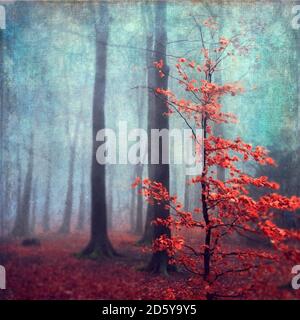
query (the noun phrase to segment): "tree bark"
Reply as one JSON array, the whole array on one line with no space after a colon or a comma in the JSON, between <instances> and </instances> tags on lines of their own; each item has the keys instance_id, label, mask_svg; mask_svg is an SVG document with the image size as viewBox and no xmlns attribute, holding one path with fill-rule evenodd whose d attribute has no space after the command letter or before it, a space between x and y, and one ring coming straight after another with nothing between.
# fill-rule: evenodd
<instances>
[{"instance_id":1,"label":"tree bark","mask_svg":"<svg viewBox=\"0 0 300 320\"><path fill-rule=\"evenodd\" d=\"M108 4L105 2L101 2L100 7L99 22L96 22L96 68L94 92L93 105L93 148L92 159L91 182L91 200L92 204L91 213L91 237L89 243L82 253L83 256L87 256L91 258L98 259L102 257L113 257L116 253L109 239L107 229L107 211L106 200L105 177L105 166L97 163L96 156L96 152L99 144L96 140L96 135L98 131L105 128L105 115L104 111L105 101L106 76L107 60L107 43L109 35L109 15Z\"/></svg>"},{"instance_id":2,"label":"tree bark","mask_svg":"<svg viewBox=\"0 0 300 320\"><path fill-rule=\"evenodd\" d=\"M22 194L21 208L19 208L12 233L13 236L18 237L27 237L30 233L30 225L29 221L30 215L30 204L32 189L33 167L34 154L33 149L33 134L31 134L31 138L29 151L29 155L26 175L24 183L23 196Z\"/></svg>"},{"instance_id":3,"label":"tree bark","mask_svg":"<svg viewBox=\"0 0 300 320\"><path fill-rule=\"evenodd\" d=\"M3 154L3 150L4 144L3 146L4 132L4 116L5 112L4 107L4 43L3 30L0 30L0 122L0 151L1 149L0 156L0 172L1 176L0 181L0 217L1 236L4 236L5 222L4 192L4 181L5 181L4 177L3 162L4 164Z\"/></svg>"},{"instance_id":4,"label":"tree bark","mask_svg":"<svg viewBox=\"0 0 300 320\"><path fill-rule=\"evenodd\" d=\"M155 83L157 88L168 89L168 82L169 68L166 63L166 46L167 42L166 21L166 2L164 1L155 4L155 44L154 48L155 54L155 61L164 60L164 66L162 70L164 77L161 77L156 73ZM163 164L162 158L163 150L162 140L160 138L159 147L159 164L155 165L150 165L150 179L162 183L169 191L169 164ZM165 103L160 97L155 95L154 104L152 123L152 128L161 129L169 129L169 121L168 117L163 115L163 113L166 107ZM169 266L168 262L169 258L166 251L153 252L151 259L146 268L149 272L167 274L168 272ZM153 216L154 220L158 218L166 219L170 214L169 209L166 209L164 204L160 205L156 204L152 206L153 212ZM152 242L164 235L170 237L171 233L168 227L159 224L153 226Z\"/></svg>"},{"instance_id":5,"label":"tree bark","mask_svg":"<svg viewBox=\"0 0 300 320\"><path fill-rule=\"evenodd\" d=\"M130 220L129 222L130 226L129 227L132 232L134 231L135 225L135 220L137 208L136 204L137 202L137 193L135 188L132 188L131 191L130 212L130 217L129 215ZM132 175L135 176L135 175L136 174Z\"/></svg>"},{"instance_id":6,"label":"tree bark","mask_svg":"<svg viewBox=\"0 0 300 320\"><path fill-rule=\"evenodd\" d=\"M30 234L35 234L36 222L36 208L37 200L36 202L37 194L37 185L36 181L33 182L32 199L31 203L32 205L31 213L30 230Z\"/></svg>"},{"instance_id":7,"label":"tree bark","mask_svg":"<svg viewBox=\"0 0 300 320\"><path fill-rule=\"evenodd\" d=\"M146 56L147 78L147 85L148 89L156 87L155 76L156 78L156 71L153 65L154 60L155 62L154 47L154 34L153 32L154 26L152 7L148 9L147 13L143 12L144 13L144 17L147 22ZM146 218L143 236L139 242L141 244L149 245L152 241L153 231L153 227L151 223L154 217L153 208L151 205L147 205ZM147 96L148 100L147 102L148 106L148 117L147 128L149 140L151 137L151 130L153 127L153 118L154 114L155 98L152 92L149 91ZM153 165L151 165L151 142L148 145L148 176L151 177L153 169Z\"/></svg>"},{"instance_id":8,"label":"tree bark","mask_svg":"<svg viewBox=\"0 0 300 320\"><path fill-rule=\"evenodd\" d=\"M136 215L134 231L137 235L142 235L143 231L143 200L141 196L137 194L137 200ZM140 89L139 87L137 96L138 108L138 124L139 128L143 128L143 120L144 112L143 114L144 106L145 108L144 103L143 96L141 88ZM136 165L136 176L142 178L143 174L144 165L143 165L142 161Z\"/></svg>"},{"instance_id":9,"label":"tree bark","mask_svg":"<svg viewBox=\"0 0 300 320\"><path fill-rule=\"evenodd\" d=\"M73 208L73 186L74 174L75 160L77 143L77 139L79 131L80 121L81 121L80 116L78 116L76 124L75 132L73 140L71 143L70 157L69 164L68 186L65 204L65 208L63 220L62 224L59 230L59 233L63 234L67 234L70 232L71 226L71 220Z\"/></svg>"},{"instance_id":10,"label":"tree bark","mask_svg":"<svg viewBox=\"0 0 300 320\"><path fill-rule=\"evenodd\" d=\"M47 176L46 195L46 199L44 208L43 223L42 221L43 229L46 233L47 232L50 230L50 217L49 212L50 208L50 204L51 182L52 170L51 157L50 144L48 141L48 150L47 169Z\"/></svg>"},{"instance_id":11,"label":"tree bark","mask_svg":"<svg viewBox=\"0 0 300 320\"><path fill-rule=\"evenodd\" d=\"M112 188L113 187L111 187L109 191L111 193L108 196L108 204L107 208L108 222L108 228L111 229L113 228L113 201L112 190L111 192ZM111 186L113 185L109 185Z\"/></svg>"},{"instance_id":12,"label":"tree bark","mask_svg":"<svg viewBox=\"0 0 300 320\"><path fill-rule=\"evenodd\" d=\"M143 200L141 196L139 195L138 194L137 201L136 219L135 224L135 233L138 235L142 235L143 231ZM143 173L143 164L138 164L136 169L136 173L138 177L142 177Z\"/></svg>"},{"instance_id":13,"label":"tree bark","mask_svg":"<svg viewBox=\"0 0 300 320\"><path fill-rule=\"evenodd\" d=\"M85 212L86 208L85 201L85 193L84 174L84 169L82 165L81 172L81 179L80 190L79 209L78 221L77 225L77 229L78 231L82 231L84 229L85 221Z\"/></svg>"}]
</instances>

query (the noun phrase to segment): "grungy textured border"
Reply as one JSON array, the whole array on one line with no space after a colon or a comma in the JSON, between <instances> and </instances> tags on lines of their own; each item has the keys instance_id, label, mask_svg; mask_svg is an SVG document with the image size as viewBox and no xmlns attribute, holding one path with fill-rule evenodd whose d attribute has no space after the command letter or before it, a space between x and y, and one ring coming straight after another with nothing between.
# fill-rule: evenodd
<instances>
[{"instance_id":1,"label":"grungy textured border","mask_svg":"<svg viewBox=\"0 0 300 320\"><path fill-rule=\"evenodd\" d=\"M196 3L194 4L199 4L203 3L228 5L237 4L260 4L275 3L284 5L289 4L300 4L300 0L0 0L0 4L11 4L19 2L23 2L56 3L96 3L105 2L113 4L116 3L128 4L137 3L156 3L164 1L168 3L191 4Z\"/></svg>"}]
</instances>

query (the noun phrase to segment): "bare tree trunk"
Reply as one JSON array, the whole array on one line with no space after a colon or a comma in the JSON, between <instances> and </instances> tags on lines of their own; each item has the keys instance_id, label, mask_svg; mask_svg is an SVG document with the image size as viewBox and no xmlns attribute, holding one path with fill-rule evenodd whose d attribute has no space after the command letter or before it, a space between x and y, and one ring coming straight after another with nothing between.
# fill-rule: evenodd
<instances>
[{"instance_id":1,"label":"bare tree trunk","mask_svg":"<svg viewBox=\"0 0 300 320\"><path fill-rule=\"evenodd\" d=\"M141 196L138 196L137 199L137 209L136 214L135 229L135 233L139 235L142 235L143 231L143 200ZM143 173L143 168L144 168L143 164L138 164L136 169L136 173L138 177L142 177Z\"/></svg>"},{"instance_id":2,"label":"bare tree trunk","mask_svg":"<svg viewBox=\"0 0 300 320\"><path fill-rule=\"evenodd\" d=\"M139 235L142 235L143 231L143 200L141 196L137 195L137 200L136 215L134 232ZM144 102L142 92L142 91L139 87L138 92L137 100L138 102L138 124L139 128L142 128L143 124L143 118ZM136 165L136 176L142 178L144 166L141 162L140 163Z\"/></svg>"},{"instance_id":3,"label":"bare tree trunk","mask_svg":"<svg viewBox=\"0 0 300 320\"><path fill-rule=\"evenodd\" d=\"M36 208L37 200L36 202L37 194L37 185L36 181L34 181L33 186L32 195L32 199L31 203L32 203L31 215L30 230L30 234L35 234L36 222Z\"/></svg>"},{"instance_id":4,"label":"bare tree trunk","mask_svg":"<svg viewBox=\"0 0 300 320\"><path fill-rule=\"evenodd\" d=\"M166 2L164 1L155 4L155 61L163 60L164 62L163 72L165 76L163 78L156 74L156 87L164 89L168 89L168 82L169 68L166 64L166 46L167 42L166 21ZM160 182L169 190L169 164L163 164L162 158L163 150L162 142L160 139L159 146L159 164L155 165L150 171L150 179ZM167 274L169 257L166 251L157 251L152 254L151 259L146 269L151 272L158 273ZM169 119L162 114L165 107L165 102L161 100L159 96L155 96L155 103L153 113L153 127L159 129L169 129ZM170 237L171 233L169 228L163 225L158 224L153 226L152 242L164 235ZM160 205L153 205L153 218L155 219L159 218L166 219L170 214L169 209L166 209L164 204Z\"/></svg>"},{"instance_id":5,"label":"bare tree trunk","mask_svg":"<svg viewBox=\"0 0 300 320\"><path fill-rule=\"evenodd\" d=\"M29 156L26 175L24 183L23 195L22 196L21 207L18 212L15 222L14 229L13 227L12 235L18 237L27 237L30 233L30 227L29 223L30 213L30 203L32 191L33 166L34 153L33 150L33 132L31 135L31 141L29 151Z\"/></svg>"},{"instance_id":6,"label":"bare tree trunk","mask_svg":"<svg viewBox=\"0 0 300 320\"><path fill-rule=\"evenodd\" d=\"M91 213L91 236L90 241L86 248L83 250L82 255L97 259L103 257L113 257L116 253L112 246L108 236L107 227L107 211L106 200L105 177L105 166L97 163L96 156L96 152L99 144L96 140L96 135L98 131L105 128L105 114L104 110L105 104L106 73L107 65L107 43L109 35L109 15L108 4L105 2L101 2L100 5L99 22L96 22L96 68L94 94L93 105L93 148L92 159L91 182L91 200L92 204Z\"/></svg>"},{"instance_id":7,"label":"bare tree trunk","mask_svg":"<svg viewBox=\"0 0 300 320\"><path fill-rule=\"evenodd\" d=\"M5 53L7 45L5 39L3 30L0 30L0 234L2 237L5 235L6 223L6 219L8 216L8 203L10 195L10 188L11 186L9 178L10 177L9 172L10 168L9 161L9 154L8 137L7 133L6 126L8 122L9 114L9 105L8 101L9 93L9 88L7 84L6 75L5 64L4 66Z\"/></svg>"},{"instance_id":8,"label":"bare tree trunk","mask_svg":"<svg viewBox=\"0 0 300 320\"><path fill-rule=\"evenodd\" d=\"M50 146L50 142L48 142L48 150L47 169L47 177L46 194L46 198L44 210L43 220L42 222L43 230L46 232L50 230L50 216L49 212L50 208L51 190L52 171L51 154Z\"/></svg>"},{"instance_id":9,"label":"bare tree trunk","mask_svg":"<svg viewBox=\"0 0 300 320\"><path fill-rule=\"evenodd\" d=\"M153 65L154 60L155 62L154 47L154 36L153 32L154 26L152 6L150 10L150 7L145 15L144 13L145 19L147 22L147 27L146 52L147 82L147 88L155 88L156 86L155 77L156 79L156 71ZM152 206L148 205L147 207L145 224L143 236L139 242L141 244L151 244L152 240L153 231L153 227L151 223L154 215ZM148 102L147 100L148 108L148 124L147 122L148 137L151 137L151 130L153 127L153 119L155 110L154 108L155 104L155 100L154 96L152 92L148 92ZM154 168L151 164L151 142L148 145L148 176L150 177Z\"/></svg>"},{"instance_id":10,"label":"bare tree trunk","mask_svg":"<svg viewBox=\"0 0 300 320\"><path fill-rule=\"evenodd\" d=\"M70 232L71 228L71 220L73 209L73 192L74 172L76 155L77 145L78 138L81 120L82 111L82 107L79 115L77 115L77 119L76 122L74 135L73 140L70 138L71 147L70 150L69 171L68 180L67 194L66 197L64 215L62 224L59 230L59 233L63 234L67 234ZM67 127L68 135L69 133L69 124Z\"/></svg>"},{"instance_id":11,"label":"bare tree trunk","mask_svg":"<svg viewBox=\"0 0 300 320\"><path fill-rule=\"evenodd\" d=\"M84 169L82 165L81 172L81 181L80 190L79 209L79 213L78 217L77 230L79 230L80 231L84 229L85 221L85 212L86 208L85 201L85 186L84 181L85 183L84 176Z\"/></svg>"},{"instance_id":12,"label":"bare tree trunk","mask_svg":"<svg viewBox=\"0 0 300 320\"><path fill-rule=\"evenodd\" d=\"M296 82L297 86L297 97L296 99L297 111L296 118L297 116L296 125L296 136L299 137L300 135L300 39L299 30L294 30L295 45L296 57L296 65L295 67L297 75L296 78L297 78ZM296 148L295 162L297 163L296 170L298 173L300 169L300 156L299 152L300 148L300 142L298 138L297 142L298 141ZM298 179L296 186L297 184L297 187L295 191L296 195L300 193L300 184ZM300 228L300 219L298 218L296 222L296 225L299 230Z\"/></svg>"},{"instance_id":13,"label":"bare tree trunk","mask_svg":"<svg viewBox=\"0 0 300 320\"><path fill-rule=\"evenodd\" d=\"M3 182L5 187L3 197L4 195L4 200L2 197L2 208L1 206L2 211L1 232L1 236L5 236L9 234L9 217L11 209L10 204L11 204L12 192L12 164L11 160L9 156L11 152L9 144L8 142L5 148L7 152L6 158L4 160L3 170L4 170L1 174L3 178ZM7 141L5 137L3 136L4 141ZM4 150L2 150L2 153L4 153ZM5 177L3 177L3 176L5 172ZM13 150L15 151L15 147ZM4 134L5 136L5 131Z\"/></svg>"},{"instance_id":14,"label":"bare tree trunk","mask_svg":"<svg viewBox=\"0 0 300 320\"><path fill-rule=\"evenodd\" d=\"M22 206L22 167L20 157L20 146L18 146L17 153L17 165L18 171L17 188L17 192L16 203L17 201L16 210L16 218L15 222L21 219L20 216L22 214L21 210Z\"/></svg>"},{"instance_id":15,"label":"bare tree trunk","mask_svg":"<svg viewBox=\"0 0 300 320\"><path fill-rule=\"evenodd\" d=\"M4 112L5 114L4 105L4 84L3 86L4 80L4 47L3 30L0 30L0 122L0 151L1 149L0 156L0 172L1 176L0 181L0 206L1 204L0 210L1 236L4 236L5 213L4 202L4 192L3 161L4 161L3 156L3 149L4 127Z\"/></svg>"},{"instance_id":16,"label":"bare tree trunk","mask_svg":"<svg viewBox=\"0 0 300 320\"><path fill-rule=\"evenodd\" d=\"M59 230L59 233L63 234L67 234L70 232L71 224L71 219L73 207L73 184L74 168L74 164L75 162L73 157L74 153L72 152L71 151L71 156L69 164L68 186L65 203L65 207L63 221L61 226Z\"/></svg>"},{"instance_id":17,"label":"bare tree trunk","mask_svg":"<svg viewBox=\"0 0 300 320\"><path fill-rule=\"evenodd\" d=\"M70 153L69 167L68 184L66 199L65 204L65 208L63 220L62 224L59 230L59 233L63 234L67 234L70 232L71 226L71 220L73 208L73 186L74 174L75 160L77 141L78 133L79 129L80 117L78 117L75 132L73 143L72 142Z\"/></svg>"},{"instance_id":18,"label":"bare tree trunk","mask_svg":"<svg viewBox=\"0 0 300 320\"><path fill-rule=\"evenodd\" d=\"M136 209L137 197L137 193L135 188L132 188L131 191L130 212L130 216L129 214L130 221L129 222L130 226L129 227L131 231L134 231L135 225ZM135 177L135 174L134 175Z\"/></svg>"},{"instance_id":19,"label":"bare tree trunk","mask_svg":"<svg viewBox=\"0 0 300 320\"><path fill-rule=\"evenodd\" d=\"M4 237L5 235L5 229L7 229L7 219L9 215L9 208L11 189L11 184L10 179L11 175L10 171L11 171L8 161L5 161L4 165L4 169L6 174L5 179L5 190L4 197L1 209L2 209L1 214L1 236Z\"/></svg>"},{"instance_id":20,"label":"bare tree trunk","mask_svg":"<svg viewBox=\"0 0 300 320\"><path fill-rule=\"evenodd\" d=\"M107 219L108 229L112 229L113 227L113 203L114 199L113 198L114 180L114 173L113 169L111 170L107 170L106 172L108 173L107 188L108 192L107 197Z\"/></svg>"},{"instance_id":21,"label":"bare tree trunk","mask_svg":"<svg viewBox=\"0 0 300 320\"><path fill-rule=\"evenodd\" d=\"M108 219L108 228L111 229L113 228L113 200L112 191L111 193L112 188L110 186L109 190L108 201L107 209Z\"/></svg>"}]
</instances>

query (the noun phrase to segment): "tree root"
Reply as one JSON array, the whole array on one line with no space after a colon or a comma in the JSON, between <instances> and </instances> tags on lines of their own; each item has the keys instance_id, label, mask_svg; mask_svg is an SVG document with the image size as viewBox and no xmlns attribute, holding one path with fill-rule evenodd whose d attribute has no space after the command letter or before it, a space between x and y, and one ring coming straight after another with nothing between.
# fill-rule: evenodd
<instances>
[{"instance_id":1,"label":"tree root","mask_svg":"<svg viewBox=\"0 0 300 320\"><path fill-rule=\"evenodd\" d=\"M142 271L149 272L153 274L159 274L168 277L170 272L176 272L177 270L176 266L168 264L169 258L165 252L155 252L152 256L150 261L149 264L145 267L140 270Z\"/></svg>"},{"instance_id":2,"label":"tree root","mask_svg":"<svg viewBox=\"0 0 300 320\"><path fill-rule=\"evenodd\" d=\"M111 258L118 257L122 256L116 252L109 241L105 241L104 243L98 243L90 242L86 248L81 252L75 255L79 258L95 260L101 260L107 258Z\"/></svg>"}]
</instances>

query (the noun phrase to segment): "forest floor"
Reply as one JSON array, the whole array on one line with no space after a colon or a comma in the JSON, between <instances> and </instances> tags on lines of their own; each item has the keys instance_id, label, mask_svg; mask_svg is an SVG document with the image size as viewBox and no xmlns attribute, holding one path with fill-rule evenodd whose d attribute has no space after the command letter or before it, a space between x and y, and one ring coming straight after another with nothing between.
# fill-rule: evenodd
<instances>
[{"instance_id":1,"label":"forest floor","mask_svg":"<svg viewBox=\"0 0 300 320\"><path fill-rule=\"evenodd\" d=\"M150 253L144 250L141 246L137 246L138 237L124 232L114 232L110 237L115 248L122 256L111 259L106 259L99 261L84 259L80 259L76 256L86 245L88 241L87 235L81 234L72 234L68 236L60 236L56 234L44 235L40 237L41 246L23 247L20 240L10 240L0 243L0 265L5 266L7 279L6 290L0 290L0 299L11 300L18 299L34 300L45 299L118 299L130 300L137 299L149 300L154 299L158 300L167 299L204 299L202 288L199 284L198 289L191 285L190 276L186 273L180 272L172 273L169 277L153 275L141 270L148 260ZM274 299L293 299L294 292L287 287L273 293L265 289L260 293L256 292L252 298ZM275 278L274 281L279 285L288 281ZM291 271L287 271L288 279ZM243 280L250 281L249 277Z\"/></svg>"},{"instance_id":2,"label":"forest floor","mask_svg":"<svg viewBox=\"0 0 300 320\"><path fill-rule=\"evenodd\" d=\"M20 241L15 240L0 244L0 264L5 265L7 278L7 290L0 290L0 299L85 299L167 299L173 297L174 281L178 289L176 298L187 298L184 293L184 287L186 287L186 277L182 274L175 274L169 277L155 276L140 270L148 259L148 254L143 252L142 248L136 245L138 238L125 232L111 235L112 241L116 250L123 255L117 258L100 261L96 261L85 259L79 259L74 255L83 249L88 240L87 236L80 234L74 234L67 236L50 235L41 237L41 246L35 247L23 247Z\"/></svg>"}]
</instances>

